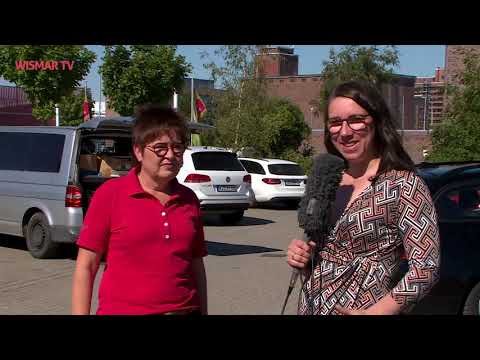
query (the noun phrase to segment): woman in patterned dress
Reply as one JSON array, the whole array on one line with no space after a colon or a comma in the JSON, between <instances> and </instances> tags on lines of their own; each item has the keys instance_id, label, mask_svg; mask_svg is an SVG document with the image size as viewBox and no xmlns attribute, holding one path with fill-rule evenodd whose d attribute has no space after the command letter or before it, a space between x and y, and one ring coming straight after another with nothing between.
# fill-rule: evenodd
<instances>
[{"instance_id":1,"label":"woman in patterned dress","mask_svg":"<svg viewBox=\"0 0 480 360\"><path fill-rule=\"evenodd\" d=\"M289 266L303 270L305 277L298 309L299 315L338 314L350 315L397 314L406 312L428 293L438 280L439 272L439 233L436 214L429 191L423 180L416 175L413 162L403 148L392 117L384 100L374 87L360 82L347 82L336 87L329 98L327 111L325 115L325 144L328 152L341 157L346 161L347 167L342 176L332 213L330 230L324 244L306 243L296 239L291 242L287 253ZM400 274L401 257L406 257L409 266L406 274ZM310 261L312 251L316 251L315 264Z\"/></svg>"}]
</instances>

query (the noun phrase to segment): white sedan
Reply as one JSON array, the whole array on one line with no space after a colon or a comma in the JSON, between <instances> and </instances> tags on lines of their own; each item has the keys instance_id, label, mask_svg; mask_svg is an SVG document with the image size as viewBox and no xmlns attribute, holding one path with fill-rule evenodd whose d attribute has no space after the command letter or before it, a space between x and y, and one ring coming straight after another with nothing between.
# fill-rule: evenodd
<instances>
[{"instance_id":1,"label":"white sedan","mask_svg":"<svg viewBox=\"0 0 480 360\"><path fill-rule=\"evenodd\" d=\"M253 204L258 203L265 203L282 202L292 206L298 206L299 202L304 195L307 178L304 173L303 169L297 163L289 161L276 159L266 159L238 158L251 177L251 187L254 193L251 197Z\"/></svg>"}]
</instances>

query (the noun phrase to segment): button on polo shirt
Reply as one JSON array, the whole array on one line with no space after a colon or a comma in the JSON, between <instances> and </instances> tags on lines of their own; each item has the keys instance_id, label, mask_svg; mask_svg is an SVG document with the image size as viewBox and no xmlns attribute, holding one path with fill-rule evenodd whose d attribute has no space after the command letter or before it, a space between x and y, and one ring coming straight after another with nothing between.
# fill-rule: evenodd
<instances>
[{"instance_id":1,"label":"button on polo shirt","mask_svg":"<svg viewBox=\"0 0 480 360\"><path fill-rule=\"evenodd\" d=\"M195 282L191 268L192 259L202 257L207 255L203 229L198 200L192 191L172 179L172 194L164 205L142 189L137 176L138 168L134 168L126 176L109 180L96 191L92 199L77 242L78 246L101 254L106 253L106 266L100 285L98 314L141 314L158 313L199 308L199 300Z\"/></svg>"}]
</instances>

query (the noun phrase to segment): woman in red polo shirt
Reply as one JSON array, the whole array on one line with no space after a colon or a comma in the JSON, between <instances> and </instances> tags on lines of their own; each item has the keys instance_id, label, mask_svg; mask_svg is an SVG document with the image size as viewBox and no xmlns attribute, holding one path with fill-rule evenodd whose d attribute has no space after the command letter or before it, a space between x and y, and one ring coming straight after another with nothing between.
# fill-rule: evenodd
<instances>
[{"instance_id":1,"label":"woman in red polo shirt","mask_svg":"<svg viewBox=\"0 0 480 360\"><path fill-rule=\"evenodd\" d=\"M109 180L98 189L92 199L77 243L79 248L75 272L73 277L72 314L90 314L93 284L102 258L106 254L106 263L100 286L97 314L207 314L207 301L206 278L203 258L207 254L198 200L191 190L177 182L176 177L181 166L186 145L187 130L185 121L174 111L154 105L147 105L138 110L133 131L133 150L138 163L126 176Z\"/></svg>"}]
</instances>

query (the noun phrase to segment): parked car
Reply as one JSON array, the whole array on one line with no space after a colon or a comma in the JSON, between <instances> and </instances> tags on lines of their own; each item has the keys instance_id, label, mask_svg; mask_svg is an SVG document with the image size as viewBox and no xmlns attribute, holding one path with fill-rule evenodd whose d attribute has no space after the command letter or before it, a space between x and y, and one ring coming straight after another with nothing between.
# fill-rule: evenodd
<instances>
[{"instance_id":1,"label":"parked car","mask_svg":"<svg viewBox=\"0 0 480 360\"><path fill-rule=\"evenodd\" d=\"M423 163L418 165L418 173L425 181L430 190L437 214L440 232L441 250L440 279L429 294L413 309L412 314L454 314L479 315L480 309L480 163L466 162L468 163ZM407 268L406 262L403 269Z\"/></svg>"},{"instance_id":2,"label":"parked car","mask_svg":"<svg viewBox=\"0 0 480 360\"><path fill-rule=\"evenodd\" d=\"M36 258L56 257L61 243L74 243L79 233L90 200L94 192L99 186L113 177L121 176L127 173L131 166L131 131L133 123L133 117L95 118L76 127L26 126L0 126L0 233L25 237L28 250ZM198 130L209 126L195 123L189 123L189 128ZM241 174L248 175L242 167ZM237 160L235 166L242 166Z\"/></svg>"},{"instance_id":3,"label":"parked car","mask_svg":"<svg viewBox=\"0 0 480 360\"><path fill-rule=\"evenodd\" d=\"M243 216L245 211L249 206L249 194L251 181L251 177L239 161L236 154L225 149L205 146L201 147L189 147L185 152L183 159L184 163L177 177L178 181L193 190L200 202L202 213L207 214L219 214L224 223L231 224L239 221Z\"/></svg>"},{"instance_id":4,"label":"parked car","mask_svg":"<svg viewBox=\"0 0 480 360\"><path fill-rule=\"evenodd\" d=\"M305 192L305 187L307 179L302 168L297 163L289 161L276 159L265 159L239 158L240 161L251 176L253 196L252 197L253 203L265 203L282 202L292 206L297 206Z\"/></svg>"}]
</instances>

